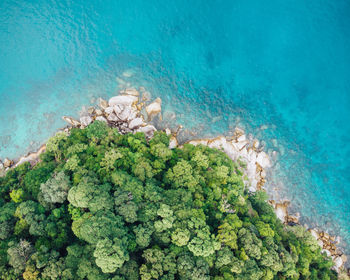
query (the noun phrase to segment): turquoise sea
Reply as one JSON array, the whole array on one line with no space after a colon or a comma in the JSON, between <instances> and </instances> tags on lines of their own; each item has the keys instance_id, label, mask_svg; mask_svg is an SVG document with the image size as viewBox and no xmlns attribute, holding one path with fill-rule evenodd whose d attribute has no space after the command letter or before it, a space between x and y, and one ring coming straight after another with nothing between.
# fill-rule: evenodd
<instances>
[{"instance_id":1,"label":"turquoise sea","mask_svg":"<svg viewBox=\"0 0 350 280\"><path fill-rule=\"evenodd\" d=\"M200 136L208 136L230 133L235 125L239 125L266 143L266 148L278 151L279 158L270 175L268 190L273 198L283 197L292 200L292 211L300 211L303 222L341 236L343 245L350 255L350 2L346 0L272 0L268 1L248 0L166 0L101 1L83 0L1 0L0 5L0 158L8 157L15 158L36 148L65 123L61 119L62 114L76 116L83 105L88 105L100 96L108 98L127 85L144 86L154 97L162 97L165 118L172 118L172 124L180 123Z\"/></svg>"}]
</instances>

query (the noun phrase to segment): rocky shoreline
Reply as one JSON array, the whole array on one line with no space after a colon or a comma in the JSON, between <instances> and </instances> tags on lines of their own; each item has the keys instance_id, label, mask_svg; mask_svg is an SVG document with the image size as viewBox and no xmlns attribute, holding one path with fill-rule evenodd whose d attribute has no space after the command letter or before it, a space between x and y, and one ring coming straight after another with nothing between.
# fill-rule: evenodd
<instances>
[{"instance_id":1,"label":"rocky shoreline","mask_svg":"<svg viewBox=\"0 0 350 280\"><path fill-rule=\"evenodd\" d=\"M121 134L129 133L144 132L148 139L152 138L153 134L157 129L151 122L155 117L159 122L162 118L161 98L157 98L152 102L150 102L150 94L143 88L138 89L132 88L127 88L120 91L120 94L109 99L109 101L100 98L97 106L92 106L87 108L83 107L79 121L69 116L63 116L63 118L69 125L63 129L67 134L72 127L83 128L96 120L105 122L110 126L117 128ZM245 182L248 187L249 192L254 192L258 190L262 190L266 180L266 171L271 165L271 161L267 153L263 151L263 147L258 140L247 136L243 130L236 127L233 136L228 137L222 136L210 139L199 139L187 141L186 143L197 145L201 144L224 151L232 160L240 160L246 167L244 173ZM339 238L317 229L309 229L309 232L315 237L323 251L334 260L334 269L338 272L345 270L344 265L348 259L336 245L339 243ZM2 163L0 159L0 176L5 173L8 169L15 167L25 162L30 162L31 165L35 165L39 160L40 154L45 151L45 143L36 152L30 153L16 161L11 160L6 158ZM269 202L275 210L277 216L285 225L299 225L299 215L293 216L288 214L288 209L289 201L276 202L271 199ZM179 126L176 131L172 131L167 127L165 131L170 137L170 148L181 147L178 142L177 137L179 130L183 127Z\"/></svg>"}]
</instances>

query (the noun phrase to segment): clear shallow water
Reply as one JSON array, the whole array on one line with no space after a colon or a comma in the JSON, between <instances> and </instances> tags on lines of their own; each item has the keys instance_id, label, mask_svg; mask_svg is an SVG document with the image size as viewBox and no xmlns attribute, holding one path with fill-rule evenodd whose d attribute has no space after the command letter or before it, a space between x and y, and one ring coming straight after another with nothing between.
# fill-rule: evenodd
<instances>
[{"instance_id":1,"label":"clear shallow water","mask_svg":"<svg viewBox=\"0 0 350 280\"><path fill-rule=\"evenodd\" d=\"M136 1L16 1L2 0L0 4L0 159L6 156L14 158L38 146L64 124L60 117L65 114L73 115L98 96L110 97L125 85L118 77L135 86L145 86L154 97L161 96L166 111L176 113L176 121L195 131L198 136L209 136L228 132L238 123L257 137L266 141L267 148L279 151L279 160L269 187L272 196L290 198L294 206L304 217L303 221L321 227L339 235L350 245L350 8L350 2L345 0L275 1L181 1Z\"/></svg>"}]
</instances>

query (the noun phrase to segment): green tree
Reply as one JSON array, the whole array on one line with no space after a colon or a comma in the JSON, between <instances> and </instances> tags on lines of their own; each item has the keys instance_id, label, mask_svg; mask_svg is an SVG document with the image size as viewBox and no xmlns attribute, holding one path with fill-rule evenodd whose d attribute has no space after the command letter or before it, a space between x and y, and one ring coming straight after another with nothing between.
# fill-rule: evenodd
<instances>
[{"instance_id":1,"label":"green tree","mask_svg":"<svg viewBox=\"0 0 350 280\"><path fill-rule=\"evenodd\" d=\"M25 240L21 240L17 243L11 242L9 243L9 247L7 251L9 260L9 264L13 267L16 273L20 273L24 271L26 263L30 256L33 252L33 248L31 244L27 241Z\"/></svg>"},{"instance_id":2,"label":"green tree","mask_svg":"<svg viewBox=\"0 0 350 280\"><path fill-rule=\"evenodd\" d=\"M173 231L171 235L172 241L175 245L180 246L186 246L188 243L190 238L190 234L189 230L185 229L176 228L175 231Z\"/></svg>"},{"instance_id":3,"label":"green tree","mask_svg":"<svg viewBox=\"0 0 350 280\"><path fill-rule=\"evenodd\" d=\"M165 179L167 183L171 184L172 185L177 188L180 187L186 187L192 192L196 191L195 190L196 185L198 184L198 180L193 176L193 172L192 167L189 163L184 160L180 160L175 166L167 171Z\"/></svg>"},{"instance_id":4,"label":"green tree","mask_svg":"<svg viewBox=\"0 0 350 280\"><path fill-rule=\"evenodd\" d=\"M108 184L99 185L99 181L97 179L90 177L84 177L78 185L71 188L68 193L68 201L75 207L85 208L89 208L90 211L95 212L104 209L111 209L113 206L113 200L109 193L112 187Z\"/></svg>"},{"instance_id":5,"label":"green tree","mask_svg":"<svg viewBox=\"0 0 350 280\"><path fill-rule=\"evenodd\" d=\"M56 174L55 175L45 183L41 184L40 189L43 195L43 198L46 202L51 203L62 203L66 200L69 188L70 188L70 182L69 177L65 175L63 171L62 171Z\"/></svg>"},{"instance_id":6,"label":"green tree","mask_svg":"<svg viewBox=\"0 0 350 280\"><path fill-rule=\"evenodd\" d=\"M64 143L67 139L67 136L65 132L57 132L55 136L50 138L47 143L46 146L46 152L53 153L56 159L56 160L60 161L62 157L63 153L62 154L62 149L63 141Z\"/></svg>"},{"instance_id":7,"label":"green tree","mask_svg":"<svg viewBox=\"0 0 350 280\"><path fill-rule=\"evenodd\" d=\"M99 240L104 239L109 239L113 240L113 238L118 237L120 238L126 235L128 229L124 227L123 219L119 216L116 216L113 212L98 211L93 215L90 213L86 213L72 223L72 229L74 233L78 238L83 240L91 244L96 244Z\"/></svg>"},{"instance_id":8,"label":"green tree","mask_svg":"<svg viewBox=\"0 0 350 280\"><path fill-rule=\"evenodd\" d=\"M116 271L116 269L121 267L124 263L124 262L129 260L129 255L127 249L127 245L125 239L114 238L113 241L109 239L102 239L97 242L95 251L94 252L94 256L96 259L96 264L101 268L103 273L112 273Z\"/></svg>"}]
</instances>

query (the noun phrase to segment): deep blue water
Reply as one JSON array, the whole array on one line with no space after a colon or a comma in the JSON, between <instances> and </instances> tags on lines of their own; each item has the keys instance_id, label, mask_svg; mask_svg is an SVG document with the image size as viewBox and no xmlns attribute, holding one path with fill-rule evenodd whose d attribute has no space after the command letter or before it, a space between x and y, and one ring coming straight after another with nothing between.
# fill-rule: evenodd
<instances>
[{"instance_id":1,"label":"deep blue water","mask_svg":"<svg viewBox=\"0 0 350 280\"><path fill-rule=\"evenodd\" d=\"M293 207L302 213L304 222L321 227L339 235L350 245L350 5L348 0L273 0L267 1L249 0L205 1L187 0L165 1L159 0L105 1L1 0L0 5L0 159L6 156L14 158L38 146L64 124L60 117L65 114L76 115L83 104L87 105L99 96L110 97L127 83L136 86L145 86L154 97L161 96L166 111L176 113L176 121L204 136L228 133L237 123L266 142L267 148L279 151L279 159L269 184L270 195L291 198Z\"/></svg>"}]
</instances>

